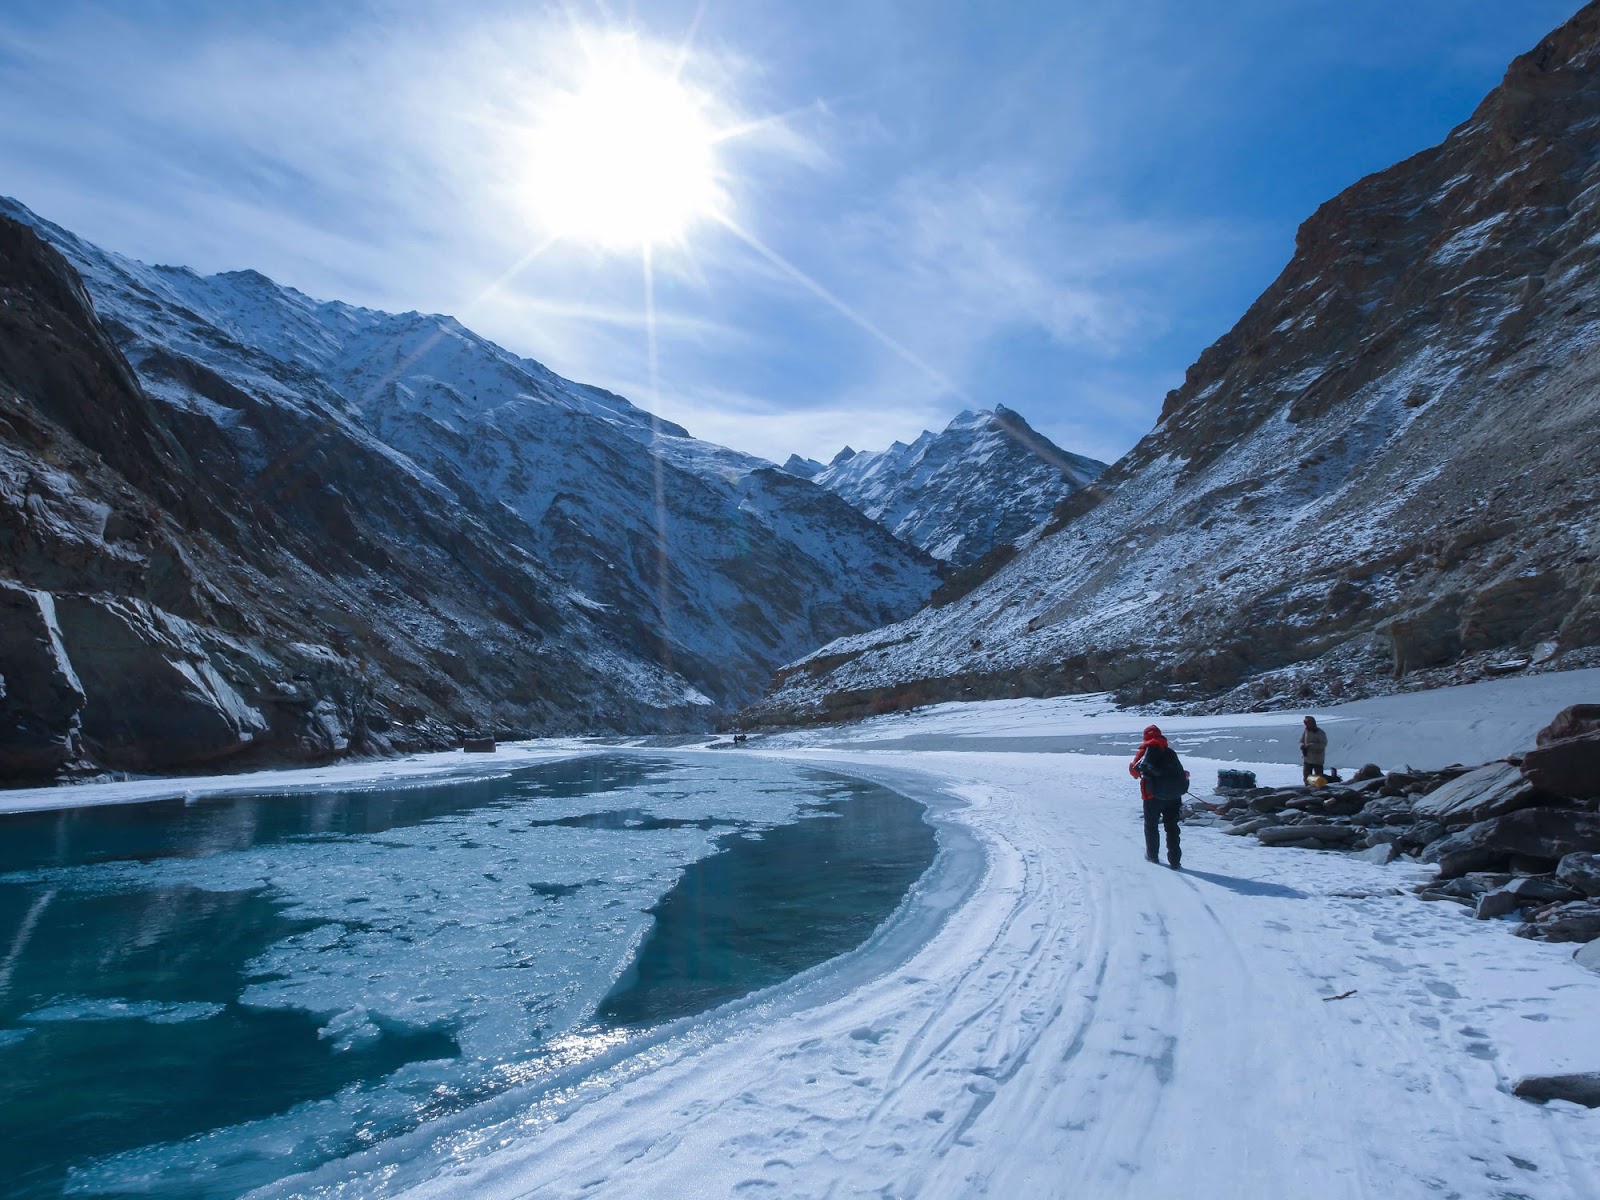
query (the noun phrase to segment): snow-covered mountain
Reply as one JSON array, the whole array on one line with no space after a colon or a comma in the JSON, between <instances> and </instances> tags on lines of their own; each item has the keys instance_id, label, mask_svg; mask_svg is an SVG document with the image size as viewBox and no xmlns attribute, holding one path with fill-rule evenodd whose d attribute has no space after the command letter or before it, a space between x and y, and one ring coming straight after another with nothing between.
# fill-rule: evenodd
<instances>
[{"instance_id":1,"label":"snow-covered mountain","mask_svg":"<svg viewBox=\"0 0 1600 1200\"><path fill-rule=\"evenodd\" d=\"M1165 403L1157 426L974 592L887 629L838 641L788 669L763 712L779 720L850 714L950 698L1119 690L1129 699L1194 699L1231 693L1229 703L1251 706L1392 686L1395 676L1586 664L1600 640L1600 282L1600 5L1592 4L1510 67L1503 83L1442 144L1349 187L1301 226L1292 262L1231 331L1206 351Z\"/></svg>"},{"instance_id":2,"label":"snow-covered mountain","mask_svg":"<svg viewBox=\"0 0 1600 1200\"><path fill-rule=\"evenodd\" d=\"M148 266L96 247L4 200L9 335L0 390L13 415L0 429L0 521L11 549L0 569L1 768L45 774L75 760L152 769L232 756L325 757L363 746L437 744L463 728L519 732L707 726L719 709L756 695L774 667L836 636L909 615L940 582L940 566L824 490L753 457L701 442L606 391L574 383L486 341L447 317L386 313L313 300L251 271L204 277L182 268Z\"/></svg>"},{"instance_id":3,"label":"snow-covered mountain","mask_svg":"<svg viewBox=\"0 0 1600 1200\"><path fill-rule=\"evenodd\" d=\"M0 781L13 782L87 764L150 771L213 763L328 759L352 751L439 745L463 730L515 731L704 726L712 702L681 678L617 640L518 544L526 525L503 507L469 504L363 430L333 398L312 394L279 404L234 385L194 360L163 351L170 402L149 396L115 346L70 265L25 226L0 215L0 665Z\"/></svg>"},{"instance_id":4,"label":"snow-covered mountain","mask_svg":"<svg viewBox=\"0 0 1600 1200\"><path fill-rule=\"evenodd\" d=\"M184 268L151 267L100 249L10 203L2 210L33 226L67 256L83 277L102 319L151 395L191 417L238 429L238 397L297 417L318 412L367 436L466 506L510 514L517 545L568 585L571 598L630 652L658 663L722 705L757 695L774 667L842 633L869 628L914 612L939 581L938 565L824 491L759 459L700 441L607 391L571 382L482 338L447 316L380 312L307 297L249 270L202 277Z\"/></svg>"},{"instance_id":5,"label":"snow-covered mountain","mask_svg":"<svg viewBox=\"0 0 1600 1200\"><path fill-rule=\"evenodd\" d=\"M785 469L827 488L901 538L958 567L974 564L996 547L1013 542L1045 521L1064 498L1095 480L1106 464L1062 450L1031 428L1019 414L998 404L994 410L963 411L940 433L925 431L910 444L896 442L884 451L856 451L846 446L827 466L792 455Z\"/></svg>"}]
</instances>

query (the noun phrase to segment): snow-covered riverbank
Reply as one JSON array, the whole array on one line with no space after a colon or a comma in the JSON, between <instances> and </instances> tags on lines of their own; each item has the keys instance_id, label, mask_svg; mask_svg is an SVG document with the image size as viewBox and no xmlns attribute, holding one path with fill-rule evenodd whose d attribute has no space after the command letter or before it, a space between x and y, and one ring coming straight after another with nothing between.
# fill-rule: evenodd
<instances>
[{"instance_id":1,"label":"snow-covered riverbank","mask_svg":"<svg viewBox=\"0 0 1600 1200\"><path fill-rule=\"evenodd\" d=\"M1572 962L1572 947L1525 941L1455 905L1422 903L1407 889L1433 868L1259 845L1206 828L1186 829L1185 872L1144 863L1135 786L1121 758L1148 717L1081 698L948 706L837 729L792 733L714 755L765 755L877 779L934 804L947 852L898 918L865 947L788 984L672 1030L606 1049L574 1045L572 1086L540 1090L536 1111L514 1093L332 1170L269 1189L268 1193L432 1198L798 1196L1316 1198L1591 1198L1600 1195L1600 1110L1516 1100L1508 1088L1522 1074L1600 1070L1600 977ZM1522 747L1559 706L1600 693L1599 672L1376 700L1324 713L1339 764L1477 760ZM1300 774L1282 749L1297 714L1161 719L1200 785L1223 763L1250 762L1265 784L1292 782ZM451 756L333 768L341 783L384 783L586 752L584 743L543 743L501 752L507 762ZM229 789L264 791L332 782L278 773L226 778ZM151 782L67 790L98 801L144 799ZM159 795L211 790L192 779Z\"/></svg>"},{"instance_id":2,"label":"snow-covered riverbank","mask_svg":"<svg viewBox=\"0 0 1600 1200\"><path fill-rule=\"evenodd\" d=\"M793 752L813 763L920 770L969 802L959 815L989 856L983 883L914 958L824 1005L743 1026L577 1110L525 1143L466 1164L417 1191L423 1197L820 1195L1184 1197L1593 1197L1600 1182L1600 1114L1559 1103L1540 1108L1508 1095L1509 1082L1525 1072L1600 1068L1600 979L1571 962L1571 948L1525 942L1453 905L1425 904L1398 890L1428 869L1377 866L1326 853L1262 849L1209 830L1191 830L1182 874L1142 862L1136 802L1121 764L1106 758L1009 754Z\"/></svg>"}]
</instances>

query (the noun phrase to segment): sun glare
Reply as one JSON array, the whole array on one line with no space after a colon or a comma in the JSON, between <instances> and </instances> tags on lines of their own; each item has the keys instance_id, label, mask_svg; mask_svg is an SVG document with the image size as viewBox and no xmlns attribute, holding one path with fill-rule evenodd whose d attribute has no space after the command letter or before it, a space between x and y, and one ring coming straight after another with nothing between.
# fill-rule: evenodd
<instances>
[{"instance_id":1,"label":"sun glare","mask_svg":"<svg viewBox=\"0 0 1600 1200\"><path fill-rule=\"evenodd\" d=\"M550 234L618 250L679 241L696 221L717 214L724 202L715 151L718 137L706 113L708 99L647 60L632 38L616 38L599 47L589 47L585 69L576 86L550 97L531 134L529 199L535 216Z\"/></svg>"}]
</instances>

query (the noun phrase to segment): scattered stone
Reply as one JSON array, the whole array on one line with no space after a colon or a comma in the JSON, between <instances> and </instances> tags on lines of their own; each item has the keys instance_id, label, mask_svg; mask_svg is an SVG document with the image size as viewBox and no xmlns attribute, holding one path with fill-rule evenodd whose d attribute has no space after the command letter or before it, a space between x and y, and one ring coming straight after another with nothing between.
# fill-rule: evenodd
<instances>
[{"instance_id":1,"label":"scattered stone","mask_svg":"<svg viewBox=\"0 0 1600 1200\"><path fill-rule=\"evenodd\" d=\"M1405 772L1390 772L1385 776L1382 791L1384 795L1393 796L1402 796L1406 794L1407 790L1419 782L1419 778L1415 773Z\"/></svg>"},{"instance_id":2,"label":"scattered stone","mask_svg":"<svg viewBox=\"0 0 1600 1200\"><path fill-rule=\"evenodd\" d=\"M1542 747L1554 742L1594 733L1600 733L1600 704L1577 704L1564 709L1545 727L1536 735L1536 744Z\"/></svg>"},{"instance_id":3,"label":"scattered stone","mask_svg":"<svg viewBox=\"0 0 1600 1200\"><path fill-rule=\"evenodd\" d=\"M493 753L496 749L496 742L492 736L482 737L470 737L463 738L463 751L474 753Z\"/></svg>"},{"instance_id":4,"label":"scattered stone","mask_svg":"<svg viewBox=\"0 0 1600 1200\"><path fill-rule=\"evenodd\" d=\"M1448 828L1455 829L1536 805L1553 799L1529 783L1518 768L1504 762L1496 762L1466 773L1440 787L1415 803L1413 810L1417 816L1436 819Z\"/></svg>"},{"instance_id":5,"label":"scattered stone","mask_svg":"<svg viewBox=\"0 0 1600 1200\"><path fill-rule=\"evenodd\" d=\"M1522 774L1532 784L1554 794L1575 799L1582 799L1600 795L1600 730L1571 737L1541 743L1539 747L1525 754L1521 767Z\"/></svg>"},{"instance_id":6,"label":"scattered stone","mask_svg":"<svg viewBox=\"0 0 1600 1200\"><path fill-rule=\"evenodd\" d=\"M1308 842L1314 845L1347 845L1355 841L1358 831L1349 826L1322 824L1273 825L1258 831L1256 835L1264 845L1281 845Z\"/></svg>"},{"instance_id":7,"label":"scattered stone","mask_svg":"<svg viewBox=\"0 0 1600 1200\"><path fill-rule=\"evenodd\" d=\"M1563 883L1589 897L1600 897L1600 854L1578 852L1563 856L1556 869L1556 877Z\"/></svg>"},{"instance_id":8,"label":"scattered stone","mask_svg":"<svg viewBox=\"0 0 1600 1200\"><path fill-rule=\"evenodd\" d=\"M1478 897L1476 914L1479 919L1486 920L1540 904L1569 901L1583 898L1580 893L1549 875L1514 878L1507 884L1484 893Z\"/></svg>"},{"instance_id":9,"label":"scattered stone","mask_svg":"<svg viewBox=\"0 0 1600 1200\"><path fill-rule=\"evenodd\" d=\"M1395 860L1399 855L1399 851L1393 842L1380 842L1355 853L1354 857L1362 860L1380 865L1386 865Z\"/></svg>"},{"instance_id":10,"label":"scattered stone","mask_svg":"<svg viewBox=\"0 0 1600 1200\"><path fill-rule=\"evenodd\" d=\"M1512 854L1554 860L1577 851L1600 850L1600 815L1571 809L1529 808L1474 824L1426 848L1423 861L1438 861L1442 878L1456 877L1470 871L1507 867Z\"/></svg>"},{"instance_id":11,"label":"scattered stone","mask_svg":"<svg viewBox=\"0 0 1600 1200\"><path fill-rule=\"evenodd\" d=\"M1438 822L1429 820L1412 823L1403 830L1398 839L1404 849L1421 851L1441 841L1446 835L1446 830Z\"/></svg>"},{"instance_id":12,"label":"scattered stone","mask_svg":"<svg viewBox=\"0 0 1600 1200\"><path fill-rule=\"evenodd\" d=\"M1256 787L1256 775L1252 771L1237 769L1219 769L1216 787L1218 792L1233 790L1251 789Z\"/></svg>"},{"instance_id":13,"label":"scattered stone","mask_svg":"<svg viewBox=\"0 0 1600 1200\"><path fill-rule=\"evenodd\" d=\"M1276 789L1252 797L1250 804L1251 810L1260 813L1274 813L1282 811L1290 800L1298 797L1303 789Z\"/></svg>"},{"instance_id":14,"label":"scattered stone","mask_svg":"<svg viewBox=\"0 0 1600 1200\"><path fill-rule=\"evenodd\" d=\"M1537 1102L1564 1100L1591 1108L1600 1107L1600 1071L1563 1075L1527 1076L1516 1081L1512 1088L1513 1095Z\"/></svg>"},{"instance_id":15,"label":"scattered stone","mask_svg":"<svg viewBox=\"0 0 1600 1200\"><path fill-rule=\"evenodd\" d=\"M1523 937L1553 942L1591 942L1600 937L1600 902L1585 900L1552 905L1533 914L1530 920L1517 928L1516 934Z\"/></svg>"},{"instance_id":16,"label":"scattered stone","mask_svg":"<svg viewBox=\"0 0 1600 1200\"><path fill-rule=\"evenodd\" d=\"M1273 826L1276 822L1276 818L1270 815L1266 815L1247 820L1234 826L1226 831L1227 835L1244 836L1256 833L1261 830Z\"/></svg>"},{"instance_id":17,"label":"scattered stone","mask_svg":"<svg viewBox=\"0 0 1600 1200\"><path fill-rule=\"evenodd\" d=\"M1366 802L1362 795L1345 792L1332 796L1324 802L1322 811L1329 816L1352 816L1362 811Z\"/></svg>"}]
</instances>

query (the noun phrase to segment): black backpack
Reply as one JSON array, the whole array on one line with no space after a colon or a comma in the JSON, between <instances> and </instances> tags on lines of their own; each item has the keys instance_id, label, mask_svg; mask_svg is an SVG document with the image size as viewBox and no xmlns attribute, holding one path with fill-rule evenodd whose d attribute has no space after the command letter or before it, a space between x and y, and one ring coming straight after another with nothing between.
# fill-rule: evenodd
<instances>
[{"instance_id":1,"label":"black backpack","mask_svg":"<svg viewBox=\"0 0 1600 1200\"><path fill-rule=\"evenodd\" d=\"M1188 789L1188 779L1178 755L1168 747L1152 745L1145 750L1139 764L1139 770L1149 792L1155 799L1167 801L1180 799Z\"/></svg>"}]
</instances>

